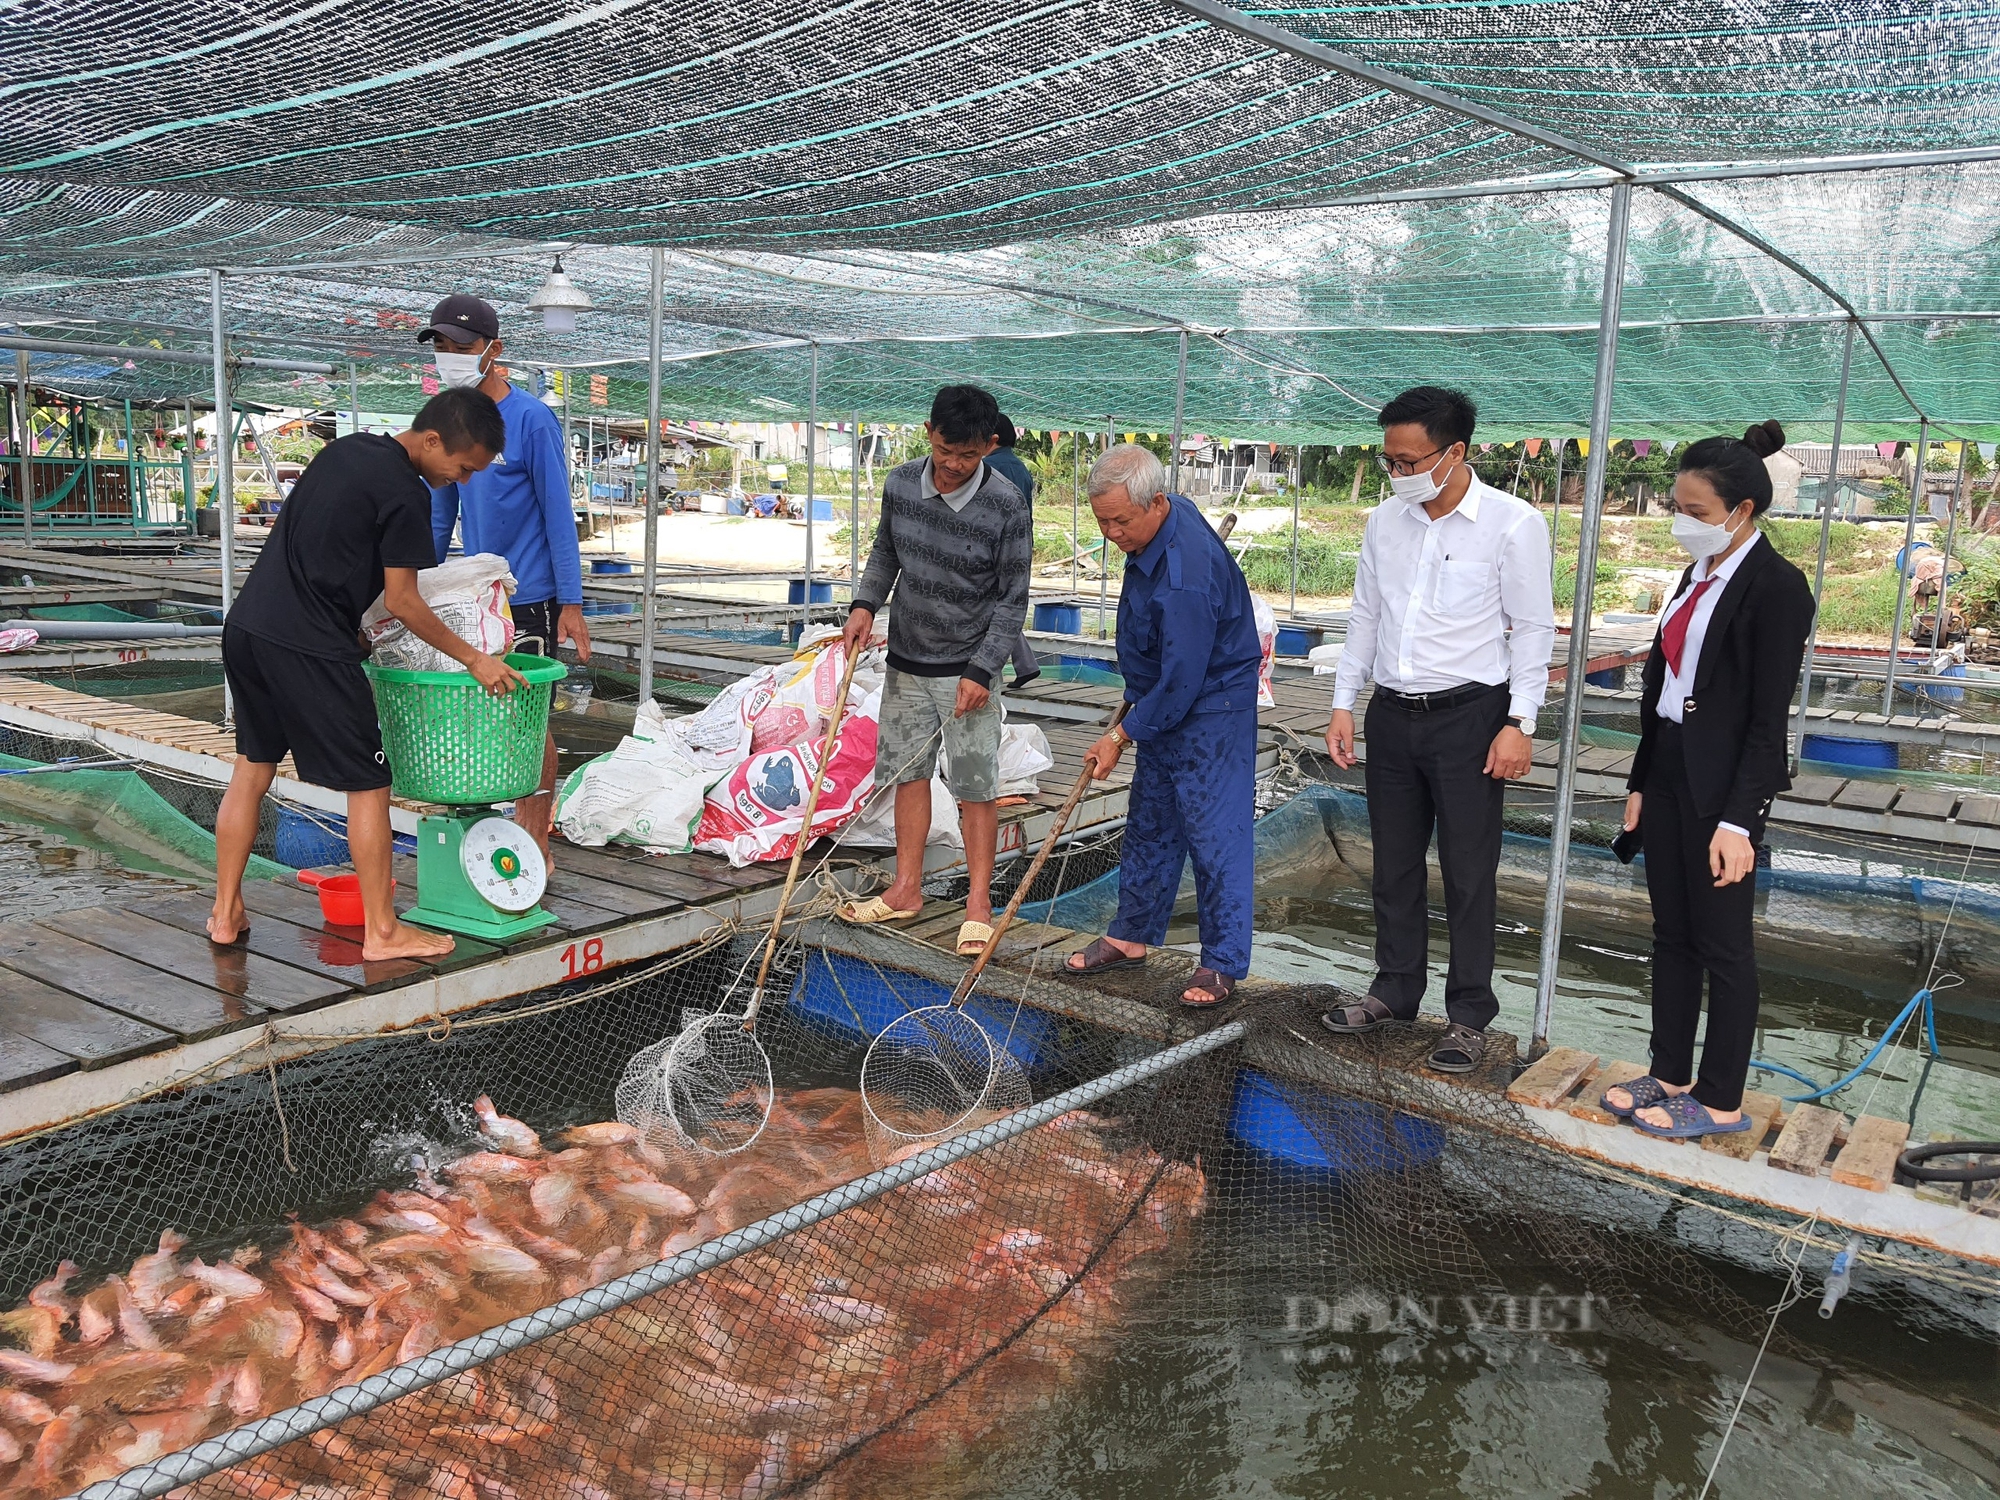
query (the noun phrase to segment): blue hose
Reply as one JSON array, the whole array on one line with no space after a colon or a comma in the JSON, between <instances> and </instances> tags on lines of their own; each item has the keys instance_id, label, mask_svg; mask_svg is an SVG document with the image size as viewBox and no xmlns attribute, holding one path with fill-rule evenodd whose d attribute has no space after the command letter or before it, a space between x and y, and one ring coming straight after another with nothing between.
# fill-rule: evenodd
<instances>
[{"instance_id":1,"label":"blue hose","mask_svg":"<svg viewBox=\"0 0 2000 1500\"><path fill-rule=\"evenodd\" d=\"M1785 1096L1786 1102L1808 1102L1820 1099L1844 1089L1865 1073L1917 1009L1921 1006L1928 1053L1934 1058L1940 1055L1936 1037L1932 990L1925 988L1918 991L1885 1030L1883 1035L1857 1066L1850 1073L1833 1083L1821 1086L1813 1079L1789 1067L1759 1058L1751 1059L1751 1067L1790 1078L1808 1086L1809 1092L1793 1096Z\"/></svg>"}]
</instances>

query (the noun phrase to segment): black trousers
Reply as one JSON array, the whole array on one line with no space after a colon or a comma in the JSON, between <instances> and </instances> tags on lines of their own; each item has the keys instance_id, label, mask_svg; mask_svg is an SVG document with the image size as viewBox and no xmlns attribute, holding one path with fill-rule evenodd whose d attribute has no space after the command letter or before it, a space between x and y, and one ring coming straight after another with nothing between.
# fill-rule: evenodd
<instances>
[{"instance_id":1,"label":"black trousers","mask_svg":"<svg viewBox=\"0 0 2000 1500\"><path fill-rule=\"evenodd\" d=\"M1665 1083L1692 1084L1693 1098L1709 1109L1729 1111L1739 1109L1752 1051L1760 1001L1752 932L1756 871L1733 885L1717 888L1709 864L1709 848L1718 820L1696 818L1686 776L1681 726L1662 720L1643 792L1640 826L1645 871L1654 920L1652 1072ZM1698 1078L1693 1067L1694 1038L1702 1007L1704 972L1708 981L1708 1017Z\"/></svg>"},{"instance_id":2,"label":"black trousers","mask_svg":"<svg viewBox=\"0 0 2000 1500\"><path fill-rule=\"evenodd\" d=\"M1451 949L1444 1004L1450 1020L1483 1031L1500 1009L1491 982L1495 951L1497 869L1501 848L1504 783L1483 771L1492 742L1506 722L1512 694L1501 684L1459 705L1431 712L1416 712L1375 695L1367 710L1365 776L1373 850L1373 896L1378 974L1370 990L1398 1017L1415 1018L1426 990L1428 949L1427 851L1435 831L1443 880Z\"/></svg>"}]
</instances>

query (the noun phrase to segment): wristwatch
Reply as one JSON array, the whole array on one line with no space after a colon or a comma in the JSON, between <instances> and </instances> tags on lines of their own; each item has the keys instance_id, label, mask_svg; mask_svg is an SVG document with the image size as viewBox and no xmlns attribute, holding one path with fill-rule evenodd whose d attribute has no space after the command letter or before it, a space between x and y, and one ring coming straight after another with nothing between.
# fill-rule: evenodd
<instances>
[{"instance_id":1,"label":"wristwatch","mask_svg":"<svg viewBox=\"0 0 2000 1500\"><path fill-rule=\"evenodd\" d=\"M1536 729L1536 719L1531 716L1521 716L1510 721L1527 737L1533 739Z\"/></svg>"},{"instance_id":2,"label":"wristwatch","mask_svg":"<svg viewBox=\"0 0 2000 1500\"><path fill-rule=\"evenodd\" d=\"M1111 731L1112 737L1122 746L1127 746L1133 743L1132 738L1123 730L1122 725L1114 725Z\"/></svg>"}]
</instances>

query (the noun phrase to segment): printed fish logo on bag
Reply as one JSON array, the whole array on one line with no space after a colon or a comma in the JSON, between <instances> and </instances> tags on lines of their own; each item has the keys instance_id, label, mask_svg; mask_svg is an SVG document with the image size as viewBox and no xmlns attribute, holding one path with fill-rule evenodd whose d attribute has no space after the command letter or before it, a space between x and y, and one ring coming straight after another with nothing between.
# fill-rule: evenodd
<instances>
[{"instance_id":1,"label":"printed fish logo on bag","mask_svg":"<svg viewBox=\"0 0 2000 1500\"><path fill-rule=\"evenodd\" d=\"M800 805L804 798L796 778L793 757L788 754L768 756L756 773L761 779L753 781L751 789L759 801L772 810L782 812Z\"/></svg>"}]
</instances>

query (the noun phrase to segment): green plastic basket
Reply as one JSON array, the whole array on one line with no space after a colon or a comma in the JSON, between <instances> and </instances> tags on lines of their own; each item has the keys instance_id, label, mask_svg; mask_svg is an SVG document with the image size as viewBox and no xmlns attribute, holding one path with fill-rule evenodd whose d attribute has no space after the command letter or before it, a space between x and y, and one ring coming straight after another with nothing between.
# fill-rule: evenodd
<instances>
[{"instance_id":1,"label":"green plastic basket","mask_svg":"<svg viewBox=\"0 0 2000 1500\"><path fill-rule=\"evenodd\" d=\"M503 802L534 793L540 784L553 684L567 675L563 662L519 652L504 658L528 683L501 697L488 694L468 672L424 672L364 665L374 691L395 794L441 804L468 806Z\"/></svg>"}]
</instances>

